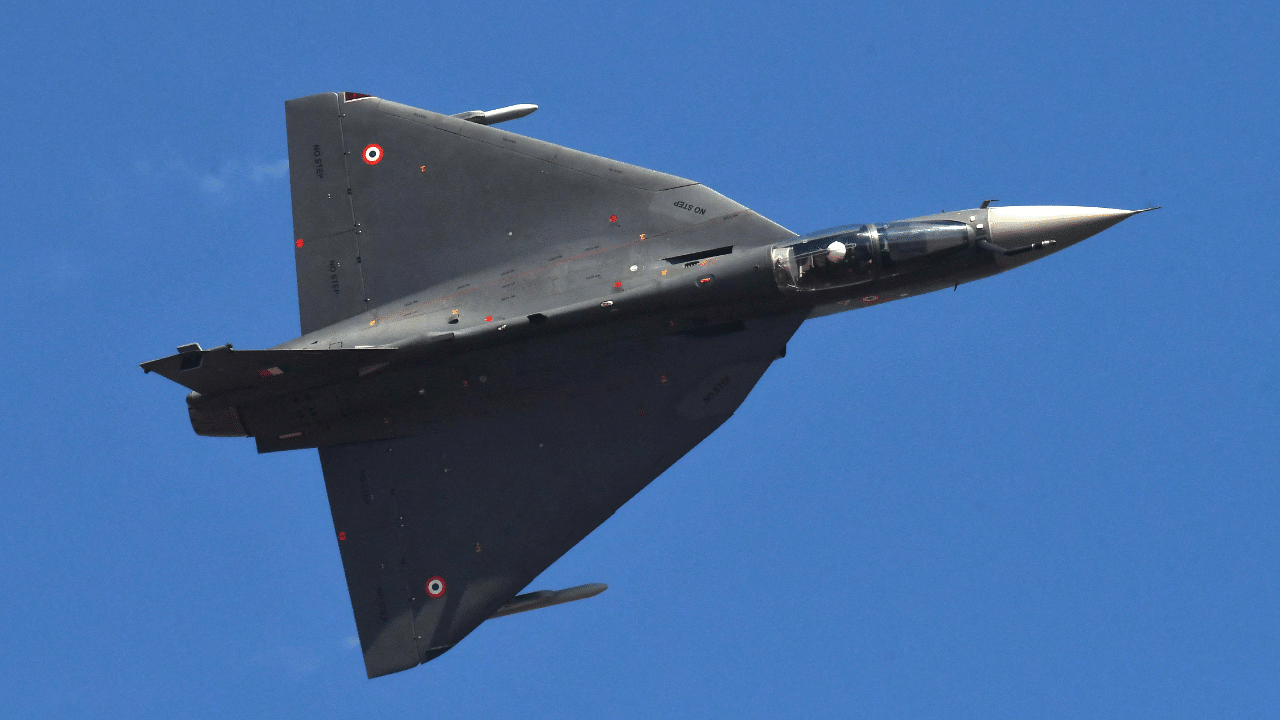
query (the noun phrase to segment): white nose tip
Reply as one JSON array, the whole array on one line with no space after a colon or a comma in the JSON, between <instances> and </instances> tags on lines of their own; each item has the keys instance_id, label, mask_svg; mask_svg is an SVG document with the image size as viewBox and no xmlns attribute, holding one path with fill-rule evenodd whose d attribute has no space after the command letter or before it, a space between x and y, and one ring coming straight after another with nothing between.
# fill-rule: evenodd
<instances>
[{"instance_id":1,"label":"white nose tip","mask_svg":"<svg viewBox=\"0 0 1280 720\"><path fill-rule=\"evenodd\" d=\"M1065 206L991 206L989 210L988 220L990 236L993 243L1007 249L1013 249L1044 241L1053 240L1053 246L1057 249L1076 243L1102 231L1143 210L1129 210L1089 207Z\"/></svg>"}]
</instances>

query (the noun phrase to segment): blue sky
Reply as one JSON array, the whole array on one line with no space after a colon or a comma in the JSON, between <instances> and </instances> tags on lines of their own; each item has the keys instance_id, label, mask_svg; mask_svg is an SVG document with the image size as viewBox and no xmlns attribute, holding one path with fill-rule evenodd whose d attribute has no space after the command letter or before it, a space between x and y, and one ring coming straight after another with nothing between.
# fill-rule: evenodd
<instances>
[{"instance_id":1,"label":"blue sky","mask_svg":"<svg viewBox=\"0 0 1280 720\"><path fill-rule=\"evenodd\" d=\"M6 94L0 113L12 153L1 182L9 222L0 431L6 458L0 506L0 716L88 718L607 717L1274 717L1280 713L1280 469L1277 362L1279 12L1269 3L561 4L545 10L495 3L229 3L30 4L6 8L0 39ZM177 387L136 368L186 342L266 348L296 335L297 319L282 101L296 96L348 89L448 113L533 101L542 108L511 130L700 181L798 232L970 207L995 196L1007 204L1164 205L1040 263L962 288L806 323L736 416L536 581L533 589L607 581L611 590L592 600L491 622L429 666L366 681L314 451L256 456L251 442L194 437Z\"/></svg>"}]
</instances>

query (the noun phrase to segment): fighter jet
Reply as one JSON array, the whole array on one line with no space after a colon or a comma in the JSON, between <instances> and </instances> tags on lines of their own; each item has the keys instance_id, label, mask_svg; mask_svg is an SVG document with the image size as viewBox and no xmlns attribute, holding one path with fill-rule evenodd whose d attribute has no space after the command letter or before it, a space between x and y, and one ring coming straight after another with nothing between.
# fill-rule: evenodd
<instances>
[{"instance_id":1,"label":"fighter jet","mask_svg":"<svg viewBox=\"0 0 1280 720\"><path fill-rule=\"evenodd\" d=\"M260 453L317 447L368 677L398 672L437 658L488 619L598 594L602 584L517 595L527 584L730 417L807 318L886 303L984 278L1053 254L1142 211L1081 207L991 205L891 222L848 225L800 236L697 182L554 145L493 127L538 109L531 104L448 116L349 91L315 95L285 102L301 336L272 348L249 351L189 344L141 367L185 386L191 425L199 436L252 437Z\"/></svg>"}]
</instances>

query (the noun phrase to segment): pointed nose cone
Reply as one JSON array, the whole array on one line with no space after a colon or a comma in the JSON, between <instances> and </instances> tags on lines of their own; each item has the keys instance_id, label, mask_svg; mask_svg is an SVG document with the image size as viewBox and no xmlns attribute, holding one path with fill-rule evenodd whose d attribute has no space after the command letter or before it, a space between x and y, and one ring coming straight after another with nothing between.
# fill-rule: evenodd
<instances>
[{"instance_id":1,"label":"pointed nose cone","mask_svg":"<svg viewBox=\"0 0 1280 720\"><path fill-rule=\"evenodd\" d=\"M991 241L1001 247L1010 250L1052 240L1049 246L1055 250L1074 244L1106 229L1135 214L1146 211L1074 206L991 206L988 217Z\"/></svg>"}]
</instances>

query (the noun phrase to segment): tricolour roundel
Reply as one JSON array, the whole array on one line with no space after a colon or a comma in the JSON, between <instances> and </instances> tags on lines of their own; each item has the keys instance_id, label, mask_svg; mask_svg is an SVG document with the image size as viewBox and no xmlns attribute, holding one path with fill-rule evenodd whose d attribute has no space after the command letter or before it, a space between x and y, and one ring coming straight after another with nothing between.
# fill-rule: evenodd
<instances>
[{"instance_id":1,"label":"tricolour roundel","mask_svg":"<svg viewBox=\"0 0 1280 720\"><path fill-rule=\"evenodd\" d=\"M363 159L367 164L374 165L381 161L383 154L383 150L379 144L370 144L363 150Z\"/></svg>"},{"instance_id":2,"label":"tricolour roundel","mask_svg":"<svg viewBox=\"0 0 1280 720\"><path fill-rule=\"evenodd\" d=\"M434 598L440 597L445 593L446 587L445 581L440 576L430 577L426 584L426 592L429 597Z\"/></svg>"}]
</instances>

